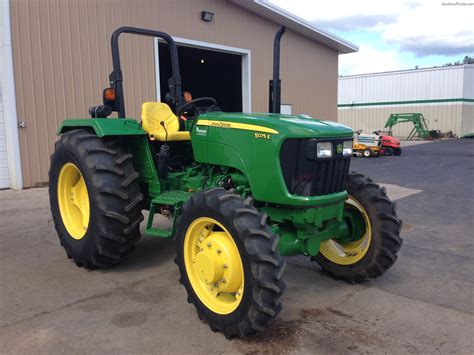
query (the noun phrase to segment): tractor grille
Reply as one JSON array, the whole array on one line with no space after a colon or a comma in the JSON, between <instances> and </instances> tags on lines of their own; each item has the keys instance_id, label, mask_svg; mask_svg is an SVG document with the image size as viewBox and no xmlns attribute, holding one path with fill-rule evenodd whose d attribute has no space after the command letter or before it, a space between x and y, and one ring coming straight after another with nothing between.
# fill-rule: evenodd
<instances>
[{"instance_id":1,"label":"tractor grille","mask_svg":"<svg viewBox=\"0 0 474 355\"><path fill-rule=\"evenodd\" d=\"M284 141L280 153L280 161L283 175L287 189L292 194L303 196L317 196L330 194L340 192L345 190L350 164L350 157L343 157L341 153L336 152L337 145L342 144L345 139L288 139ZM316 142L333 142L333 156L330 158L317 158L316 153Z\"/></svg>"}]
</instances>

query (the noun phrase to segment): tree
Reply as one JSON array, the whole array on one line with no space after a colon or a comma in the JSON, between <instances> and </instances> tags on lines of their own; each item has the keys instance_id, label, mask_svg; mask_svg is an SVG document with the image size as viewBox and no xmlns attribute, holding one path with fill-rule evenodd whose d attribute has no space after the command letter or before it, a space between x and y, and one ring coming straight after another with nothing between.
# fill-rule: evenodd
<instances>
[{"instance_id":1,"label":"tree","mask_svg":"<svg viewBox=\"0 0 474 355\"><path fill-rule=\"evenodd\" d=\"M474 64L474 58L466 55L463 59L461 62L461 60L451 63L447 63L442 65L443 67L452 66L456 66L466 64Z\"/></svg>"},{"instance_id":2,"label":"tree","mask_svg":"<svg viewBox=\"0 0 474 355\"><path fill-rule=\"evenodd\" d=\"M466 55L463 60L463 64L474 64L474 58Z\"/></svg>"}]
</instances>

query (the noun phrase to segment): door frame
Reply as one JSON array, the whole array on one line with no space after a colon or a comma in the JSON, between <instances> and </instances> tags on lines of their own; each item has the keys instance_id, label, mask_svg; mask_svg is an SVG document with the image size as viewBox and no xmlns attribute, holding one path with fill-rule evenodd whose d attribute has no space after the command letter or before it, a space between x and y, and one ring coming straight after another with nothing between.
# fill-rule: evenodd
<instances>
[{"instance_id":1,"label":"door frame","mask_svg":"<svg viewBox=\"0 0 474 355\"><path fill-rule=\"evenodd\" d=\"M23 187L23 181L20 151L16 98L14 74L13 59L12 40L10 16L10 1L0 1L0 7L2 7L0 14L2 17L3 28L0 32L0 70L2 77L0 81L2 88L5 130L9 178L9 188L20 191Z\"/></svg>"},{"instance_id":2,"label":"door frame","mask_svg":"<svg viewBox=\"0 0 474 355\"><path fill-rule=\"evenodd\" d=\"M188 47L208 50L238 55L242 56L242 66L241 70L242 76L242 110L244 113L248 113L252 112L251 78L251 50L212 43L194 40L178 37L172 37L178 46ZM159 42L161 42L157 37L154 40L155 66L156 90L156 100L160 102L161 96L159 62Z\"/></svg>"}]
</instances>

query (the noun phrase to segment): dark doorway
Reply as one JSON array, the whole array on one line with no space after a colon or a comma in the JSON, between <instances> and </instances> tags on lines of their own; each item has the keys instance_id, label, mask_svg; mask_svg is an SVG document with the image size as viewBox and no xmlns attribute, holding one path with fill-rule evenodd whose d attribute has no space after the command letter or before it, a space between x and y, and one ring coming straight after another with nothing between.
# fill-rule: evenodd
<instances>
[{"instance_id":1,"label":"dark doorway","mask_svg":"<svg viewBox=\"0 0 474 355\"><path fill-rule=\"evenodd\" d=\"M194 99L201 97L212 97L216 99L219 107L226 112L242 112L242 56L238 55L188 47L179 46L178 50L183 89L190 91ZM170 56L166 44L159 43L159 60L161 101L165 102L164 97L167 92L167 83L168 79L171 75Z\"/></svg>"}]
</instances>

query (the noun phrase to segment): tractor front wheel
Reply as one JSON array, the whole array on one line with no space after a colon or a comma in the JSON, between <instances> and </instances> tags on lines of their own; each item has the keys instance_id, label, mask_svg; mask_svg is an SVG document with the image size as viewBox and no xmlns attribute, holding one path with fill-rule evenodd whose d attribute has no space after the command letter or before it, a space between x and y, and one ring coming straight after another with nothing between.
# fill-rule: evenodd
<instances>
[{"instance_id":1,"label":"tractor front wheel","mask_svg":"<svg viewBox=\"0 0 474 355\"><path fill-rule=\"evenodd\" d=\"M402 149L400 148L395 148L394 151L394 155L398 156L401 155L402 151Z\"/></svg>"},{"instance_id":2,"label":"tractor front wheel","mask_svg":"<svg viewBox=\"0 0 474 355\"><path fill-rule=\"evenodd\" d=\"M266 222L267 217L256 210L250 198L244 200L239 196L222 189L212 189L197 192L182 207L182 213L177 222L177 256L176 260L181 276L180 281L184 286L188 295L188 301L196 307L199 318L207 321L213 331L221 331L228 337L238 336L242 337L248 334L263 331L281 310L280 298L285 288L285 284L281 279L285 264L277 252L278 237L272 233Z\"/></svg>"},{"instance_id":3,"label":"tractor front wheel","mask_svg":"<svg viewBox=\"0 0 474 355\"><path fill-rule=\"evenodd\" d=\"M64 248L68 257L73 259L77 266L86 268L109 267L125 259L134 249L134 245L140 237L139 225L142 220L141 205L143 198L138 185L138 174L134 169L132 162L132 155L126 153L116 140L100 138L86 129L78 129L63 134L55 146L55 150L51 158L49 193L52 216L61 244Z\"/></svg>"},{"instance_id":4,"label":"tractor front wheel","mask_svg":"<svg viewBox=\"0 0 474 355\"><path fill-rule=\"evenodd\" d=\"M348 225L349 235L342 239L329 240L321 243L320 253L313 258L321 267L323 271L327 272L336 279L346 280L350 283L359 283L379 276L386 272L396 261L398 252L402 244L400 234L402 222L397 218L394 204L387 196L384 189L362 174L350 173L348 181L347 190L349 195L344 210L344 219Z\"/></svg>"}]
</instances>

